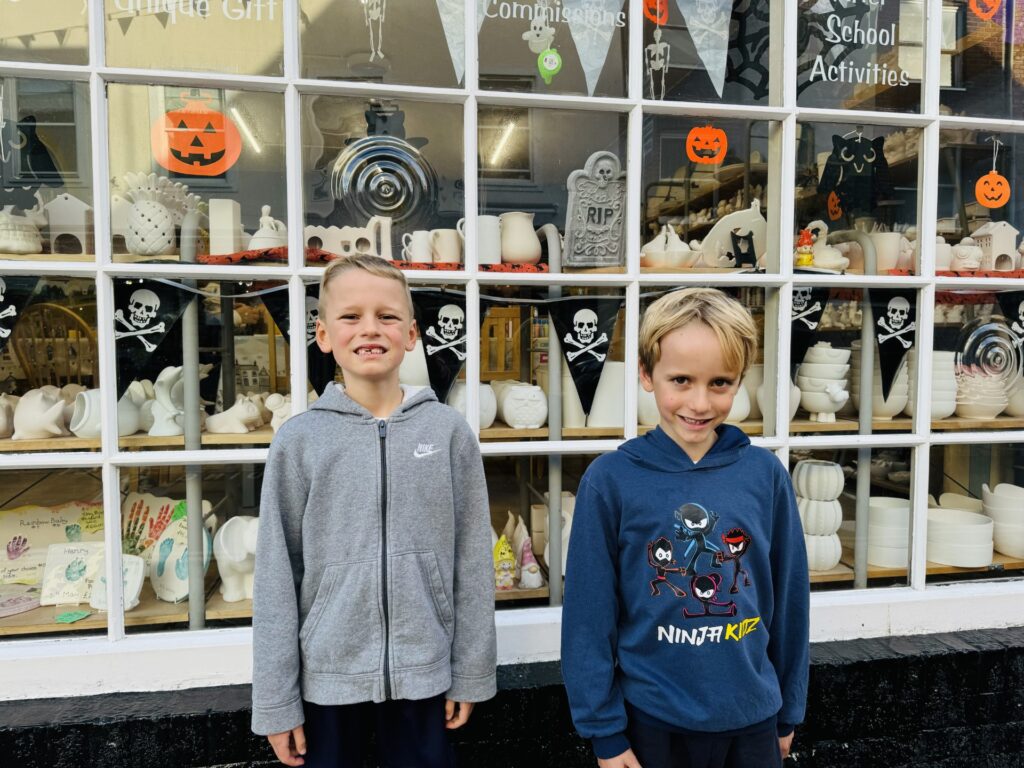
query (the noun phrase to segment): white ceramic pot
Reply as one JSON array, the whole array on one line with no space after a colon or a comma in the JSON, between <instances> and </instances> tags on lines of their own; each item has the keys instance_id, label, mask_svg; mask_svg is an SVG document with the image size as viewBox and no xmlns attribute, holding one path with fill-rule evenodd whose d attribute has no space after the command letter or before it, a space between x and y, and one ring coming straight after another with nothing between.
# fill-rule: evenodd
<instances>
[{"instance_id":1,"label":"white ceramic pot","mask_svg":"<svg viewBox=\"0 0 1024 768\"><path fill-rule=\"evenodd\" d=\"M906 499L894 497L871 496L869 500L869 523L872 527L879 525L899 526L905 528L909 527L910 502Z\"/></svg>"},{"instance_id":2,"label":"white ceramic pot","mask_svg":"<svg viewBox=\"0 0 1024 768\"><path fill-rule=\"evenodd\" d=\"M543 427L546 422L548 410L546 397L540 386L523 385L506 387L499 395L496 391L498 411L506 425L514 429L533 429Z\"/></svg>"},{"instance_id":3,"label":"white ceramic pot","mask_svg":"<svg viewBox=\"0 0 1024 768\"><path fill-rule=\"evenodd\" d=\"M894 547L907 549L909 540L909 526L887 525L869 523L868 536L868 542L869 546L873 546Z\"/></svg>"},{"instance_id":4,"label":"white ceramic pot","mask_svg":"<svg viewBox=\"0 0 1024 768\"><path fill-rule=\"evenodd\" d=\"M888 232L873 232L868 235L875 249L876 265L876 274L886 274L889 270L896 269L900 254L901 234Z\"/></svg>"},{"instance_id":5,"label":"white ceramic pot","mask_svg":"<svg viewBox=\"0 0 1024 768\"><path fill-rule=\"evenodd\" d=\"M623 409L625 370L625 362L606 361L602 370L595 393L591 409L587 417L587 427L618 428L624 427L624 413Z\"/></svg>"},{"instance_id":6,"label":"white ceramic pot","mask_svg":"<svg viewBox=\"0 0 1024 768\"><path fill-rule=\"evenodd\" d=\"M745 387L741 384L738 388L729 413L726 418L726 422L733 424L738 424L746 421L749 415L751 407L749 395Z\"/></svg>"},{"instance_id":7,"label":"white ceramic pot","mask_svg":"<svg viewBox=\"0 0 1024 768\"><path fill-rule=\"evenodd\" d=\"M995 550L1010 557L1024 558L1024 523L1017 525L1010 523L995 522L993 540Z\"/></svg>"},{"instance_id":8,"label":"white ceramic pot","mask_svg":"<svg viewBox=\"0 0 1024 768\"><path fill-rule=\"evenodd\" d=\"M586 415L583 410L575 384L567 365L563 363L560 367L562 383L561 388L562 414L562 428L582 428L586 426ZM539 364L535 371L535 376L538 383L542 388L546 396L550 397L548 393L548 364Z\"/></svg>"},{"instance_id":9,"label":"white ceramic pot","mask_svg":"<svg viewBox=\"0 0 1024 768\"><path fill-rule=\"evenodd\" d=\"M835 414L845 403L849 397L849 393L845 390L838 390L834 392L801 392L801 406L808 412L810 420L824 423L835 421Z\"/></svg>"},{"instance_id":10,"label":"white ceramic pot","mask_svg":"<svg viewBox=\"0 0 1024 768\"><path fill-rule=\"evenodd\" d=\"M801 390L797 385L790 383L789 413L789 418L791 422L795 417L800 404L801 396ZM755 400L762 415L766 412L765 403L765 385L763 384L757 388Z\"/></svg>"},{"instance_id":11,"label":"white ceramic pot","mask_svg":"<svg viewBox=\"0 0 1024 768\"><path fill-rule=\"evenodd\" d=\"M757 390L763 383L764 368L763 364L751 364L748 369L742 380L742 386L746 389L748 398L750 405L750 410L747 418L753 421L760 420L763 416L757 401Z\"/></svg>"},{"instance_id":12,"label":"white ceramic pot","mask_svg":"<svg viewBox=\"0 0 1024 768\"><path fill-rule=\"evenodd\" d=\"M927 558L930 562L966 568L979 568L991 565L993 557L993 544L958 544L946 541L940 542L929 539L927 543Z\"/></svg>"},{"instance_id":13,"label":"white ceramic pot","mask_svg":"<svg viewBox=\"0 0 1024 768\"><path fill-rule=\"evenodd\" d=\"M798 508L804 532L811 535L829 535L837 532L842 522L842 510L838 500L824 501L797 497Z\"/></svg>"},{"instance_id":14,"label":"white ceramic pot","mask_svg":"<svg viewBox=\"0 0 1024 768\"><path fill-rule=\"evenodd\" d=\"M993 536L993 520L980 513L957 509L940 508L928 510L928 520L927 537L929 542L945 542L961 544L991 544Z\"/></svg>"},{"instance_id":15,"label":"white ceramic pot","mask_svg":"<svg viewBox=\"0 0 1024 768\"><path fill-rule=\"evenodd\" d=\"M938 501L939 507L951 509L961 509L978 513L983 513L983 504L982 500L959 494L946 492L940 495Z\"/></svg>"},{"instance_id":16,"label":"white ceramic pot","mask_svg":"<svg viewBox=\"0 0 1024 768\"><path fill-rule=\"evenodd\" d=\"M1007 483L999 483L991 491L997 496L1003 496L1024 502L1024 487L1019 486Z\"/></svg>"},{"instance_id":17,"label":"white ceramic pot","mask_svg":"<svg viewBox=\"0 0 1024 768\"><path fill-rule=\"evenodd\" d=\"M842 555L842 548L840 540L837 534L819 536L805 534L804 538L807 554L809 571L827 571L838 565Z\"/></svg>"},{"instance_id":18,"label":"white ceramic pot","mask_svg":"<svg viewBox=\"0 0 1024 768\"><path fill-rule=\"evenodd\" d=\"M838 498L844 488L845 480L841 466L837 463L819 460L805 460L797 462L793 470L793 481L797 495L807 499L830 501Z\"/></svg>"},{"instance_id":19,"label":"white ceramic pot","mask_svg":"<svg viewBox=\"0 0 1024 768\"><path fill-rule=\"evenodd\" d=\"M489 383L479 383L478 406L480 429L486 429L492 426L495 420L497 412L497 403L494 391ZM467 412L466 401L466 384L462 381L456 381L452 386L447 399L447 404L457 410L465 417Z\"/></svg>"},{"instance_id":20,"label":"white ceramic pot","mask_svg":"<svg viewBox=\"0 0 1024 768\"><path fill-rule=\"evenodd\" d=\"M799 367L797 372L801 376L827 379L834 380L841 380L846 378L850 368L849 364L816 363L804 362Z\"/></svg>"},{"instance_id":21,"label":"white ceramic pot","mask_svg":"<svg viewBox=\"0 0 1024 768\"><path fill-rule=\"evenodd\" d=\"M893 547L868 544L867 553L867 562L871 565L878 567L893 568L903 568L907 567L909 560L909 551L906 546L900 547Z\"/></svg>"},{"instance_id":22,"label":"white ceramic pot","mask_svg":"<svg viewBox=\"0 0 1024 768\"><path fill-rule=\"evenodd\" d=\"M540 240L533 227L534 214L525 212L507 212L500 215L501 241L501 260L506 263L535 264L540 261L542 250Z\"/></svg>"},{"instance_id":23,"label":"white ceramic pot","mask_svg":"<svg viewBox=\"0 0 1024 768\"><path fill-rule=\"evenodd\" d=\"M810 363L846 364L850 361L851 351L849 348L833 348L829 342L820 342L810 347L805 354L803 362Z\"/></svg>"}]
</instances>

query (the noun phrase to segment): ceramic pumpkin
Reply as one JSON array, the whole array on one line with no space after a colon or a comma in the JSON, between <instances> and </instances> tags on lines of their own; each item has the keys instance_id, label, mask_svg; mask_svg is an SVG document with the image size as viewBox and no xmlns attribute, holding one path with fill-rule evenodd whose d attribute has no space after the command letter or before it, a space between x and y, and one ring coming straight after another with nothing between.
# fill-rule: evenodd
<instances>
[{"instance_id":1,"label":"ceramic pumpkin","mask_svg":"<svg viewBox=\"0 0 1024 768\"><path fill-rule=\"evenodd\" d=\"M696 126L689 131L686 142L686 150L687 156L692 162L700 164L721 164L725 158L728 146L728 141L725 131L710 125Z\"/></svg>"},{"instance_id":2,"label":"ceramic pumpkin","mask_svg":"<svg viewBox=\"0 0 1024 768\"><path fill-rule=\"evenodd\" d=\"M660 26L666 24L668 20L668 7L667 0L644 0L643 6L644 14L648 20L655 24Z\"/></svg>"},{"instance_id":3,"label":"ceramic pumpkin","mask_svg":"<svg viewBox=\"0 0 1024 768\"><path fill-rule=\"evenodd\" d=\"M992 19L1001 6L1001 0L970 0L969 5L970 10L980 19L986 21Z\"/></svg>"},{"instance_id":4,"label":"ceramic pumpkin","mask_svg":"<svg viewBox=\"0 0 1024 768\"><path fill-rule=\"evenodd\" d=\"M976 198L979 204L987 208L1001 208L1009 201L1011 193L1010 183L1005 177L993 169L980 177L976 183L975 190Z\"/></svg>"},{"instance_id":5,"label":"ceramic pumpkin","mask_svg":"<svg viewBox=\"0 0 1024 768\"><path fill-rule=\"evenodd\" d=\"M165 113L163 120L154 124L151 134L151 147L156 161L164 168L175 173L193 176L218 176L230 169L238 159L241 151L241 139L238 129L227 116L210 108L205 99L200 96L183 95L185 106Z\"/></svg>"},{"instance_id":6,"label":"ceramic pumpkin","mask_svg":"<svg viewBox=\"0 0 1024 768\"><path fill-rule=\"evenodd\" d=\"M840 561L842 554L841 542L837 534L825 535L811 535L805 534L804 539L807 551L808 567L810 571L826 571L835 567Z\"/></svg>"}]
</instances>

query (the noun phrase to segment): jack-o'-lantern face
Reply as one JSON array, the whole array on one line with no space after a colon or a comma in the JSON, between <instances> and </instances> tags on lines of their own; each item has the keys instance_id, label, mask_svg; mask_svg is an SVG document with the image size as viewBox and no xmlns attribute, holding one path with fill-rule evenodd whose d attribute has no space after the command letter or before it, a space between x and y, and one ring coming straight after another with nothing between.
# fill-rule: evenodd
<instances>
[{"instance_id":1,"label":"jack-o'-lantern face","mask_svg":"<svg viewBox=\"0 0 1024 768\"><path fill-rule=\"evenodd\" d=\"M992 19L1001 6L1002 0L970 0L969 5L970 10L979 18L986 21Z\"/></svg>"},{"instance_id":2,"label":"jack-o'-lantern face","mask_svg":"<svg viewBox=\"0 0 1024 768\"><path fill-rule=\"evenodd\" d=\"M836 221L843 215L843 211L841 207L841 202L835 191L831 191L828 196L827 201L827 210L830 221Z\"/></svg>"},{"instance_id":3,"label":"jack-o'-lantern face","mask_svg":"<svg viewBox=\"0 0 1024 768\"><path fill-rule=\"evenodd\" d=\"M686 142L686 150L687 156L692 162L700 164L721 164L725 158L728 146L727 136L724 130L708 125L702 127L698 125L689 131Z\"/></svg>"},{"instance_id":4,"label":"jack-o'-lantern face","mask_svg":"<svg viewBox=\"0 0 1024 768\"><path fill-rule=\"evenodd\" d=\"M224 173L236 163L241 151L241 140L239 132L233 122L222 113L210 109L202 98L185 98L185 107L167 112L162 120L154 124L151 134L151 145L154 156L159 165L170 171L180 174L194 176L216 176Z\"/></svg>"},{"instance_id":5,"label":"jack-o'-lantern face","mask_svg":"<svg viewBox=\"0 0 1024 768\"><path fill-rule=\"evenodd\" d=\"M648 20L659 26L666 24L668 20L668 4L667 0L644 0L643 7L644 14Z\"/></svg>"},{"instance_id":6,"label":"jack-o'-lantern face","mask_svg":"<svg viewBox=\"0 0 1024 768\"><path fill-rule=\"evenodd\" d=\"M981 177L976 181L975 192L978 203L987 208L1001 208L1009 201L1011 193L1010 185L1007 179L993 169Z\"/></svg>"}]
</instances>

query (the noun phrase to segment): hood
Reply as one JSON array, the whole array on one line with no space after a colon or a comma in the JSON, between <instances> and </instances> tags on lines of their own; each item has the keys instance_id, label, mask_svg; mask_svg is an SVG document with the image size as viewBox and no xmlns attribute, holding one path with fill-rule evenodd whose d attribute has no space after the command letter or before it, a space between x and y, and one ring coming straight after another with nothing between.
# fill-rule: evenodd
<instances>
[{"instance_id":1,"label":"hood","mask_svg":"<svg viewBox=\"0 0 1024 768\"><path fill-rule=\"evenodd\" d=\"M350 398L341 386L337 384L327 386L322 396L310 406L310 410L327 410L372 421L379 420L364 407ZM417 387L402 385L403 395L403 401L392 413L388 418L389 421L396 421L405 418L418 407L426 403L437 402L437 398L431 387Z\"/></svg>"},{"instance_id":2,"label":"hood","mask_svg":"<svg viewBox=\"0 0 1024 768\"><path fill-rule=\"evenodd\" d=\"M748 437L738 428L729 424L722 424L716 430L718 438L707 454L696 464L659 426L645 435L629 441L618 448L634 462L646 468L663 472L677 472L692 471L728 465L737 461L750 444Z\"/></svg>"}]
</instances>

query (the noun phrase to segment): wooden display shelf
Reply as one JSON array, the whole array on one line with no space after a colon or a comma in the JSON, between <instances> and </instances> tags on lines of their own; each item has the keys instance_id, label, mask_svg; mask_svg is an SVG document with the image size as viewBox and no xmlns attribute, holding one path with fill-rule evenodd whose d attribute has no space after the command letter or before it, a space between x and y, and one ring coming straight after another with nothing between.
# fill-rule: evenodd
<instances>
[{"instance_id":1,"label":"wooden display shelf","mask_svg":"<svg viewBox=\"0 0 1024 768\"><path fill-rule=\"evenodd\" d=\"M80 262L84 263L97 261L95 254L70 254L48 253L20 254L0 253L0 260L27 261L64 262Z\"/></svg>"},{"instance_id":2,"label":"wooden display shelf","mask_svg":"<svg viewBox=\"0 0 1024 768\"><path fill-rule=\"evenodd\" d=\"M965 568L930 562L926 562L926 571L928 576L972 573L1001 572L1012 570L1024 570L1024 559L1011 557L994 551L992 563L987 566L975 568ZM893 568L877 566L868 564L868 578L882 578L905 577L908 569L904 567ZM853 568L854 562L854 550L843 546L841 563Z\"/></svg>"},{"instance_id":3,"label":"wooden display shelf","mask_svg":"<svg viewBox=\"0 0 1024 768\"><path fill-rule=\"evenodd\" d=\"M811 584L820 583L848 582L853 581L854 576L852 568L840 561L834 568L824 571L809 571L809 579Z\"/></svg>"},{"instance_id":4,"label":"wooden display shelf","mask_svg":"<svg viewBox=\"0 0 1024 768\"><path fill-rule=\"evenodd\" d=\"M544 427L533 429L514 429L499 421L495 421L491 427L481 430L480 435L481 441L488 440L547 439L549 434L548 428ZM562 428L562 438L587 438L591 439L612 438L622 438L624 433L622 428L614 427L606 428L602 427L584 428Z\"/></svg>"},{"instance_id":5,"label":"wooden display shelf","mask_svg":"<svg viewBox=\"0 0 1024 768\"><path fill-rule=\"evenodd\" d=\"M69 436L38 439L20 440L0 439L0 452L62 451L83 450L99 450L101 446L100 438L82 438ZM202 446L243 445L268 445L273 437L273 430L269 425L245 434L203 433L201 437ZM120 449L163 448L184 448L184 436L157 437L142 433L119 438Z\"/></svg>"},{"instance_id":6,"label":"wooden display shelf","mask_svg":"<svg viewBox=\"0 0 1024 768\"><path fill-rule=\"evenodd\" d=\"M547 599L549 596L549 589L546 585L542 587L533 589L523 589L517 588L510 590L495 591L495 600L499 602L534 599Z\"/></svg>"}]
</instances>

